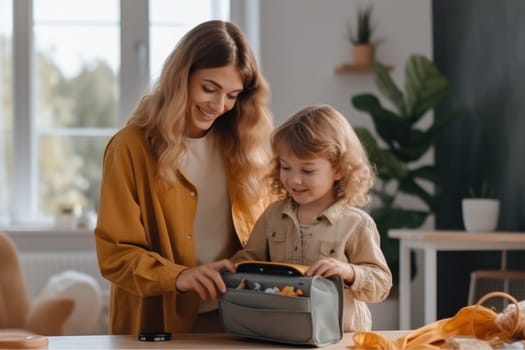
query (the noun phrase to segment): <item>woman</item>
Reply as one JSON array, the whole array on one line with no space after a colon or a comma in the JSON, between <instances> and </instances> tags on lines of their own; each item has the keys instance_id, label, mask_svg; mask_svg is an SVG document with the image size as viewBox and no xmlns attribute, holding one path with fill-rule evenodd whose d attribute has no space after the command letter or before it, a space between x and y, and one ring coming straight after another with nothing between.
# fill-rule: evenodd
<instances>
[{"instance_id":1,"label":"woman","mask_svg":"<svg viewBox=\"0 0 525 350\"><path fill-rule=\"evenodd\" d=\"M263 178L269 155L267 144L272 127L272 119L267 107L269 91L244 34L233 24L221 21L209 21L196 26L184 36L166 61L159 80L151 93L143 97L126 126L111 139L105 151L98 219L95 235L99 265L102 275L111 282L110 311L110 334L136 334L140 332L182 332L219 331L221 326L216 303L218 294L226 290L220 274L221 269L235 270L227 258L245 244L255 221L270 200Z\"/></svg>"}]
</instances>

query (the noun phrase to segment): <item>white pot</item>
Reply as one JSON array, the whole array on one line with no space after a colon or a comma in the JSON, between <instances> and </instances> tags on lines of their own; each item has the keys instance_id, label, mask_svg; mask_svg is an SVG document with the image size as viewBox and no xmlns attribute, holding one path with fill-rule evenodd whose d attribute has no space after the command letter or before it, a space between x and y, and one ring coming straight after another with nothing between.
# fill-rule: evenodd
<instances>
[{"instance_id":1,"label":"white pot","mask_svg":"<svg viewBox=\"0 0 525 350\"><path fill-rule=\"evenodd\" d=\"M462 199L462 204L463 222L466 230L476 232L488 232L495 231L498 224L500 203L498 199L474 198Z\"/></svg>"},{"instance_id":2,"label":"white pot","mask_svg":"<svg viewBox=\"0 0 525 350\"><path fill-rule=\"evenodd\" d=\"M77 216L72 214L68 214L58 213L57 215L56 213L54 220L55 228L59 229L60 230L75 230L77 227Z\"/></svg>"}]
</instances>

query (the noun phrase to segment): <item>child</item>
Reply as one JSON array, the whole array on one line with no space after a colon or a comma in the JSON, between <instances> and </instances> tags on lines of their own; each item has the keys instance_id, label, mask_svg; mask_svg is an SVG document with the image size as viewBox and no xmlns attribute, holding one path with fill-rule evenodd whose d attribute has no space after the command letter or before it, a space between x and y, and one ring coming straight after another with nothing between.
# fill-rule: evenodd
<instances>
[{"instance_id":1,"label":"child","mask_svg":"<svg viewBox=\"0 0 525 350\"><path fill-rule=\"evenodd\" d=\"M291 117L272 133L271 145L274 156L270 177L273 190L283 198L270 205L257 221L246 246L230 259L234 262L251 259L308 265L307 275L340 276L345 284L344 299L344 331L370 330L372 325L371 314L366 303L380 302L388 296L392 283L392 277L380 247L380 237L373 219L364 211L355 207L367 205L369 199L368 192L373 185L373 172L359 139L343 115L327 104L304 108Z\"/></svg>"}]
</instances>

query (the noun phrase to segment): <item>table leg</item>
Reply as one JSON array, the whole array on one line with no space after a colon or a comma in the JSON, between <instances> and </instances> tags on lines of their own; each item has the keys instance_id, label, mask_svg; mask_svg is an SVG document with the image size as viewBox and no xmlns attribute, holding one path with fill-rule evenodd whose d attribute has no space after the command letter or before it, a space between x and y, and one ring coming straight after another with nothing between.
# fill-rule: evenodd
<instances>
[{"instance_id":1,"label":"table leg","mask_svg":"<svg viewBox=\"0 0 525 350\"><path fill-rule=\"evenodd\" d=\"M437 253L436 249L428 248L424 248L424 269L425 273L424 278L424 319L425 325L436 321L437 307Z\"/></svg>"},{"instance_id":2,"label":"table leg","mask_svg":"<svg viewBox=\"0 0 525 350\"><path fill-rule=\"evenodd\" d=\"M401 330L411 330L410 319L411 308L410 301L410 276L411 272L410 255L410 249L402 239L399 246L400 252L400 273L399 296L399 321Z\"/></svg>"}]
</instances>

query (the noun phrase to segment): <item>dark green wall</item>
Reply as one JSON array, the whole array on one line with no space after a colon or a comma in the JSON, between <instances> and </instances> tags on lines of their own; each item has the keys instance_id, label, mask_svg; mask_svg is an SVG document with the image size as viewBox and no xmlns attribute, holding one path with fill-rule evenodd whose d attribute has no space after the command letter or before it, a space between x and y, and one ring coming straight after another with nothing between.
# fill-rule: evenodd
<instances>
[{"instance_id":1,"label":"dark green wall","mask_svg":"<svg viewBox=\"0 0 525 350\"><path fill-rule=\"evenodd\" d=\"M453 91L449 98L436 109L435 114L461 110L463 117L441 135L435 149L436 163L446 178L436 215L436 228L441 229L464 229L461 214L461 199L466 195L468 186L479 186L484 180L493 185L501 202L499 229L525 232L525 0L433 0L434 60L439 69L451 80ZM494 252L484 253L439 253L438 279L447 283L439 283L438 298L438 318L447 317L456 313L459 308L465 305L470 271L479 268L498 268L499 254ZM525 260L525 253L512 253L509 257L509 268L525 268L519 260Z\"/></svg>"}]
</instances>

